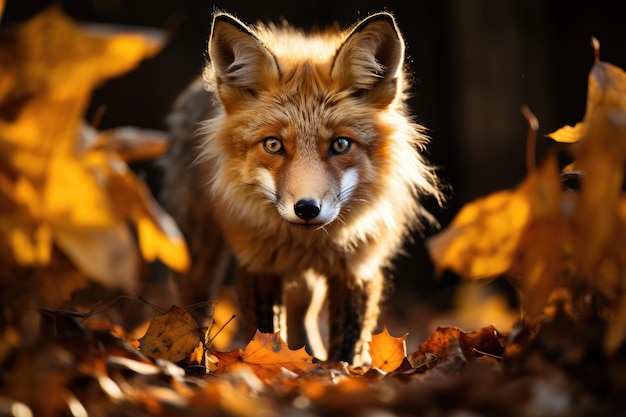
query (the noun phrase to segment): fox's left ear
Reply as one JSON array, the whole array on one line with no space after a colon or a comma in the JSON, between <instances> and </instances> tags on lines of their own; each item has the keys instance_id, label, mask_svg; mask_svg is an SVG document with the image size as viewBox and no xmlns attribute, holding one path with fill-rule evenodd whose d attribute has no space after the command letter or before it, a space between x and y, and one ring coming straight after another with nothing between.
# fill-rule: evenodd
<instances>
[{"instance_id":1,"label":"fox's left ear","mask_svg":"<svg viewBox=\"0 0 626 417\"><path fill-rule=\"evenodd\" d=\"M256 35L253 30L230 14L222 12L215 14L209 44L209 55L211 63L207 71L213 71L220 100L227 111L236 107L239 103L244 102L279 80L279 70L275 58Z\"/></svg>"},{"instance_id":2,"label":"fox's left ear","mask_svg":"<svg viewBox=\"0 0 626 417\"><path fill-rule=\"evenodd\" d=\"M333 63L331 75L340 88L346 90L352 90L377 107L387 107L394 99L398 91L402 89L403 69L405 48L404 41L391 14L382 12L370 16L357 24L338 51Z\"/></svg>"}]
</instances>

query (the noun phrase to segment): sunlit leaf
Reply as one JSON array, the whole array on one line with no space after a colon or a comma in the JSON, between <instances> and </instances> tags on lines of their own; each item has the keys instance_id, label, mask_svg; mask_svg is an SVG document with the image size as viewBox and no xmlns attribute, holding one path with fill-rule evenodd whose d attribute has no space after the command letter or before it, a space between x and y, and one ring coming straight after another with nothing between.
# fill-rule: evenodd
<instances>
[{"instance_id":1,"label":"sunlit leaf","mask_svg":"<svg viewBox=\"0 0 626 417\"><path fill-rule=\"evenodd\" d=\"M287 345L280 337L280 333L261 333L258 330L253 338L244 349L238 349L225 353L213 353L219 358L217 372L224 372L243 365L251 368L260 379L267 381L279 377L282 373L283 368L294 373L299 374L311 371L317 368L317 365L313 363L313 358L305 351L304 347L297 350L291 350Z\"/></svg>"},{"instance_id":2,"label":"sunlit leaf","mask_svg":"<svg viewBox=\"0 0 626 417\"><path fill-rule=\"evenodd\" d=\"M493 277L510 272L514 269L524 243L533 244L540 243L528 238L529 229L534 223L543 219L553 220L558 213L561 185L554 157L549 157L541 168L532 173L515 190L498 192L470 203L465 206L445 230L429 239L427 243L429 251L439 270L450 269L467 278L475 279Z\"/></svg>"},{"instance_id":3,"label":"sunlit leaf","mask_svg":"<svg viewBox=\"0 0 626 417\"><path fill-rule=\"evenodd\" d=\"M16 208L27 208L0 219L6 246L10 249L18 263L46 265L53 244L59 246L79 269L104 285L132 290L136 282L138 267L137 247L127 225L135 223L141 252L149 262L159 259L180 272L188 267L187 249L181 235L173 221L156 203L143 183L135 177L118 155L118 151L132 159L156 155L164 149L164 137L142 142L139 130L112 131L119 134L126 132L123 140L116 135L100 135L83 125L83 117L93 89L112 77L121 75L161 49L165 39L163 31L143 29L131 31L113 26L79 23L63 14L59 7L51 7L23 24L0 32L0 59L5 65L0 77L0 201L5 200ZM30 184L31 192L12 195L12 190L25 190L24 184ZM142 151L139 142L150 144L151 151ZM140 138L131 144L131 137Z\"/></svg>"},{"instance_id":4,"label":"sunlit leaf","mask_svg":"<svg viewBox=\"0 0 626 417\"><path fill-rule=\"evenodd\" d=\"M65 16L58 7L51 7L17 28L5 30L0 39L0 61L4 63L0 78L0 139L0 165L7 164L13 171L28 175L37 186L45 173L47 164L42 163L51 153L72 155L76 149L75 143L92 90L109 78L123 74L138 64L141 59L155 54L161 49L165 37L161 31L123 32L118 28L92 24L83 26Z\"/></svg>"},{"instance_id":5,"label":"sunlit leaf","mask_svg":"<svg viewBox=\"0 0 626 417\"><path fill-rule=\"evenodd\" d=\"M111 170L109 177L112 197L117 208L116 212L125 215L136 223L140 250L145 260L152 262L158 258L171 268L177 271L185 271L189 266L189 258L186 244L182 235L171 216L158 205L151 195L146 185L139 181L130 170L126 169L121 163L116 170Z\"/></svg>"},{"instance_id":6,"label":"sunlit leaf","mask_svg":"<svg viewBox=\"0 0 626 417\"><path fill-rule=\"evenodd\" d=\"M406 340L408 336L408 333L401 337L392 337L385 326L380 334L372 335L372 339L369 346L369 350L372 361L372 366L376 367L381 370L387 372L392 372L398 368L406 357Z\"/></svg>"}]
</instances>

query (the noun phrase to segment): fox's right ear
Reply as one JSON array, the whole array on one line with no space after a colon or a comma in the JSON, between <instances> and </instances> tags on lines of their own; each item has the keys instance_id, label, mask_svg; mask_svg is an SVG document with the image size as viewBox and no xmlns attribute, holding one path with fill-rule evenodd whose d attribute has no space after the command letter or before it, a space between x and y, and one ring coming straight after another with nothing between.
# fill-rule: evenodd
<instances>
[{"instance_id":1,"label":"fox's right ear","mask_svg":"<svg viewBox=\"0 0 626 417\"><path fill-rule=\"evenodd\" d=\"M213 71L219 98L227 111L231 110L241 101L257 95L259 91L266 89L278 80L279 73L277 64L274 57L249 27L230 14L224 13L219 13L214 16L208 51L211 66L207 69Z\"/></svg>"}]
</instances>

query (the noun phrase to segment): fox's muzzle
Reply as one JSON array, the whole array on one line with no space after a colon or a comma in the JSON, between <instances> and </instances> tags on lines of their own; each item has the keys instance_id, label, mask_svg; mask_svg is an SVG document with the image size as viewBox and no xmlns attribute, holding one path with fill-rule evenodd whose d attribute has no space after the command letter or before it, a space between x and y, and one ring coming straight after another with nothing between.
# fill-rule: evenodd
<instances>
[{"instance_id":1,"label":"fox's muzzle","mask_svg":"<svg viewBox=\"0 0 626 417\"><path fill-rule=\"evenodd\" d=\"M313 219L319 215L321 211L321 206L316 200L308 199L300 199L294 206L294 211L297 216L302 219L306 221Z\"/></svg>"}]
</instances>

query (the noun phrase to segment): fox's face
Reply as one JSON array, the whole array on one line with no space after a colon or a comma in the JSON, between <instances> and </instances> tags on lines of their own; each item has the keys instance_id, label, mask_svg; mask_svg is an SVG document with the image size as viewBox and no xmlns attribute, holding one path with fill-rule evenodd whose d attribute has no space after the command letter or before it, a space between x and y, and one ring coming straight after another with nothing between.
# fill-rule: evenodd
<instances>
[{"instance_id":1,"label":"fox's face","mask_svg":"<svg viewBox=\"0 0 626 417\"><path fill-rule=\"evenodd\" d=\"M246 208L231 207L251 213L260 199L270 203L257 208L259 214L269 206L290 224L317 228L337 220L341 222L377 196L391 164L396 130L394 123L408 123L397 119L399 109L403 109L403 80L404 44L392 17L384 13L367 18L349 32L328 32L306 36L290 28L261 27L254 31L227 14L216 16L209 45L210 64L204 75L214 85L225 115L210 122L211 138L207 141L205 151L218 164L214 192L230 192L235 187L247 198L236 200Z\"/></svg>"}]
</instances>

